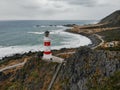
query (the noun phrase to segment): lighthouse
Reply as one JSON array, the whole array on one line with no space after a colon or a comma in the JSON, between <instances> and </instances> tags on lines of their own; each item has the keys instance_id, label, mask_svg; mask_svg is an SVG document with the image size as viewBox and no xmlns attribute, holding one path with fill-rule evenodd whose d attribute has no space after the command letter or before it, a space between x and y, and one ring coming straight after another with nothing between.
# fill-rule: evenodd
<instances>
[{"instance_id":1,"label":"lighthouse","mask_svg":"<svg viewBox=\"0 0 120 90\"><path fill-rule=\"evenodd\" d=\"M52 60L52 56L51 47L51 41L49 37L49 33L51 32L47 31L45 32L44 41L44 46L43 59L50 60Z\"/></svg>"}]
</instances>

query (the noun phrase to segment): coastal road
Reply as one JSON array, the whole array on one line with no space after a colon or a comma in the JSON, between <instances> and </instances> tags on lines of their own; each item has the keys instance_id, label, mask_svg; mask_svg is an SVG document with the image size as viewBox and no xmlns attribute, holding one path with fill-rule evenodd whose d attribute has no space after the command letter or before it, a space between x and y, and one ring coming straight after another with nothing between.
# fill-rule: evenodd
<instances>
[{"instance_id":1,"label":"coastal road","mask_svg":"<svg viewBox=\"0 0 120 90\"><path fill-rule=\"evenodd\" d=\"M104 43L104 41L100 35L96 34L94 34L97 38L101 40L101 43L93 47L90 48L93 49L94 49L100 46ZM56 56L67 54L74 54L76 52L74 51L72 52L68 52L56 54Z\"/></svg>"},{"instance_id":2,"label":"coastal road","mask_svg":"<svg viewBox=\"0 0 120 90\"><path fill-rule=\"evenodd\" d=\"M104 41L100 35L97 34L93 34L97 37L99 37L97 38L101 40L101 43L98 45L91 48L92 49L94 49L100 46L104 43Z\"/></svg>"}]
</instances>

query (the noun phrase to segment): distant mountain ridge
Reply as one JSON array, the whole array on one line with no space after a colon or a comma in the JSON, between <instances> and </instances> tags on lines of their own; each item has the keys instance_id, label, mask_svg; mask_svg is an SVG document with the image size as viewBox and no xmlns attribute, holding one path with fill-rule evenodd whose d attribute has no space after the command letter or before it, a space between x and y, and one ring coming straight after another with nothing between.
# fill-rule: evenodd
<instances>
[{"instance_id":1,"label":"distant mountain ridge","mask_svg":"<svg viewBox=\"0 0 120 90\"><path fill-rule=\"evenodd\" d=\"M99 22L99 24L103 24L103 23L107 25L105 26L116 27L120 26L120 10L118 10L116 11L104 18Z\"/></svg>"}]
</instances>

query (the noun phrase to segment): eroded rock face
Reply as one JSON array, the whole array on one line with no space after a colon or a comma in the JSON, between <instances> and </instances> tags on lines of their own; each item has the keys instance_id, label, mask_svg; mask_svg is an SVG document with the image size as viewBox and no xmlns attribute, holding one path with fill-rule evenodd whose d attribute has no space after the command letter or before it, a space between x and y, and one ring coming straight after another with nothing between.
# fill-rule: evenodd
<instances>
[{"instance_id":1,"label":"eroded rock face","mask_svg":"<svg viewBox=\"0 0 120 90\"><path fill-rule=\"evenodd\" d=\"M63 90L86 90L88 89L87 85L90 84L89 86L94 86L94 83L91 81L95 79L96 82L101 84L101 80L102 81L104 77L108 77L112 75L115 71L120 70L120 52L101 51L98 51L92 50L89 48L85 47L81 47L73 56L65 60L67 61L66 65L62 67L62 70L60 74L60 78L62 78L62 84ZM90 79L90 83L89 81Z\"/></svg>"}]
</instances>

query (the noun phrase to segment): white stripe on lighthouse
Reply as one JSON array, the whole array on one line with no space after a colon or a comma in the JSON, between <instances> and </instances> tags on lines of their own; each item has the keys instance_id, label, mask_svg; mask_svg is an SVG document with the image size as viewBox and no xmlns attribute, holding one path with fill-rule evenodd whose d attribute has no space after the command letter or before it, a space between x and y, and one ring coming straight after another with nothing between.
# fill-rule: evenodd
<instances>
[{"instance_id":1,"label":"white stripe on lighthouse","mask_svg":"<svg viewBox=\"0 0 120 90\"><path fill-rule=\"evenodd\" d=\"M49 46L44 46L44 51L51 51L51 47Z\"/></svg>"}]
</instances>

